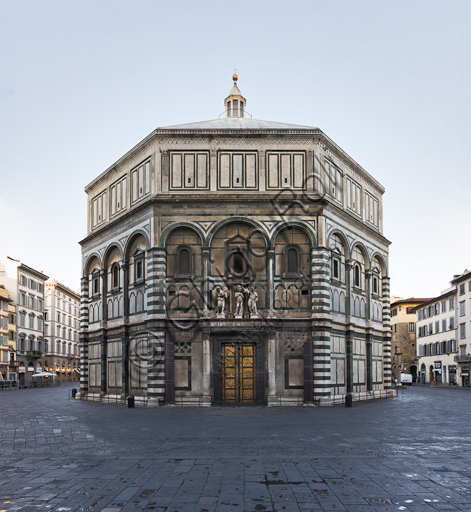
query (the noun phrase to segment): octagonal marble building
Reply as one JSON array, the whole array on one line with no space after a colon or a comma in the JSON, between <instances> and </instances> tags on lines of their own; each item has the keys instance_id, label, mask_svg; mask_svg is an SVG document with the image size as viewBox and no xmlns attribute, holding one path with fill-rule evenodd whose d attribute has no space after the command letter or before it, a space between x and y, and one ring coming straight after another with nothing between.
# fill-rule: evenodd
<instances>
[{"instance_id":1,"label":"octagonal marble building","mask_svg":"<svg viewBox=\"0 0 471 512\"><path fill-rule=\"evenodd\" d=\"M225 102L225 113L222 119L158 128L85 187L88 195L88 231L82 244L81 315L81 399L123 403L132 394L137 405L154 406L168 404L202 406L217 404L254 404L274 406L330 405L342 403L349 392L355 401L391 396L391 338L389 308L388 240L383 236L382 186L318 128L251 119L234 75L234 84Z\"/></svg>"}]
</instances>

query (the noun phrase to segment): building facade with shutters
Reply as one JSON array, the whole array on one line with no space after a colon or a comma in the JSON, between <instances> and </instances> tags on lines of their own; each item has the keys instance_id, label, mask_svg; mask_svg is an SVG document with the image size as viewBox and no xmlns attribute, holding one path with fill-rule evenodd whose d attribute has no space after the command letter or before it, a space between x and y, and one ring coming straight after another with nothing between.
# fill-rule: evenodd
<instances>
[{"instance_id":1,"label":"building facade with shutters","mask_svg":"<svg viewBox=\"0 0 471 512\"><path fill-rule=\"evenodd\" d=\"M45 298L46 310L44 370L56 373L59 379L65 381L78 381L80 376L79 332L80 324L80 295L51 277L45 283Z\"/></svg>"},{"instance_id":2,"label":"building facade with shutters","mask_svg":"<svg viewBox=\"0 0 471 512\"><path fill-rule=\"evenodd\" d=\"M420 378L421 383L442 384L459 384L455 359L458 352L456 325L456 287L452 286L436 297L420 304L417 308L417 353L419 358Z\"/></svg>"},{"instance_id":3,"label":"building facade with shutters","mask_svg":"<svg viewBox=\"0 0 471 512\"><path fill-rule=\"evenodd\" d=\"M462 275L456 276L452 281L452 285L456 286L456 326L458 353L455 357L456 371L458 384L464 386L471 386L470 372L471 364L471 271L465 270Z\"/></svg>"},{"instance_id":4,"label":"building facade with shutters","mask_svg":"<svg viewBox=\"0 0 471 512\"><path fill-rule=\"evenodd\" d=\"M392 373L397 382L401 382L400 374L411 374L415 383L418 378L418 366L416 339L416 307L431 299L425 298L412 298L404 299L400 297L392 297L390 309L391 313L392 345Z\"/></svg>"},{"instance_id":5,"label":"building facade with shutters","mask_svg":"<svg viewBox=\"0 0 471 512\"><path fill-rule=\"evenodd\" d=\"M15 363L15 336L16 332L15 317L16 309L12 299L10 298L8 290L2 284L0 287L0 380L16 380L17 369Z\"/></svg>"},{"instance_id":6,"label":"building facade with shutters","mask_svg":"<svg viewBox=\"0 0 471 512\"><path fill-rule=\"evenodd\" d=\"M10 297L16 306L16 360L18 364L18 382L20 387L32 385L32 375L36 372L42 372L42 362L41 358L45 348L44 343L44 281L49 278L43 273L32 268L17 260L8 258L0 263L0 281L10 293Z\"/></svg>"},{"instance_id":7,"label":"building facade with shutters","mask_svg":"<svg viewBox=\"0 0 471 512\"><path fill-rule=\"evenodd\" d=\"M391 396L391 336L389 310L388 240L383 236L382 186L318 128L257 120L247 117L246 101L235 82L225 102L225 117L215 120L156 129L88 185L88 233L82 244L83 270L81 289L81 399L122 401L132 394L138 403L207 406L214 404L254 403L272 405L329 405L343 401L348 392L357 400Z\"/></svg>"}]
</instances>

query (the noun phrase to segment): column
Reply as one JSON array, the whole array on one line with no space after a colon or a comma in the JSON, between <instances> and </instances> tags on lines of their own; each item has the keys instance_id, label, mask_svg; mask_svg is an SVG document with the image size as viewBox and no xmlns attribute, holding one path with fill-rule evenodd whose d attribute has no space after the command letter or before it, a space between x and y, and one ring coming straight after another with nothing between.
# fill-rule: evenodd
<instances>
[{"instance_id":1,"label":"column","mask_svg":"<svg viewBox=\"0 0 471 512\"><path fill-rule=\"evenodd\" d=\"M146 272L145 276L146 280L147 315L155 317L165 318L166 314L166 269L167 265L166 254L166 248L154 247L146 251Z\"/></svg>"},{"instance_id":2,"label":"column","mask_svg":"<svg viewBox=\"0 0 471 512\"><path fill-rule=\"evenodd\" d=\"M202 246L203 270L203 281L200 293L202 293L202 299L203 317L209 317L209 311L211 307L211 299L210 295L211 293L209 285L209 277L211 273L210 247L206 246Z\"/></svg>"},{"instance_id":3,"label":"column","mask_svg":"<svg viewBox=\"0 0 471 512\"><path fill-rule=\"evenodd\" d=\"M122 279L122 283L123 305L122 314L125 323L127 323L129 312L129 264L123 259L120 264L121 275Z\"/></svg>"},{"instance_id":4,"label":"column","mask_svg":"<svg viewBox=\"0 0 471 512\"><path fill-rule=\"evenodd\" d=\"M203 330L202 334L203 338L203 392L202 401L201 405L207 407L211 406L211 364L210 341L210 330Z\"/></svg>"},{"instance_id":5,"label":"column","mask_svg":"<svg viewBox=\"0 0 471 512\"><path fill-rule=\"evenodd\" d=\"M353 393L354 389L353 384L353 339L354 333L351 329L346 332L346 393Z\"/></svg>"},{"instance_id":6,"label":"column","mask_svg":"<svg viewBox=\"0 0 471 512\"><path fill-rule=\"evenodd\" d=\"M107 280L108 274L106 269L100 269L101 285L102 308L101 318L103 326L107 325L103 322L106 322L108 318L107 297L108 286L107 285Z\"/></svg>"},{"instance_id":7,"label":"column","mask_svg":"<svg viewBox=\"0 0 471 512\"><path fill-rule=\"evenodd\" d=\"M89 282L88 277L81 277L81 293L80 316L80 326L81 330L88 328L89 316L88 303L89 295L88 297L89 289ZM56 333L52 333L51 340L54 338L55 334ZM53 327L53 322L51 322L51 330ZM52 349L51 352L55 352Z\"/></svg>"},{"instance_id":8,"label":"column","mask_svg":"<svg viewBox=\"0 0 471 512\"><path fill-rule=\"evenodd\" d=\"M173 333L168 330L166 334L165 345L165 405L175 404L175 377L174 354L174 340Z\"/></svg>"},{"instance_id":9,"label":"column","mask_svg":"<svg viewBox=\"0 0 471 512\"><path fill-rule=\"evenodd\" d=\"M366 320L369 321L371 320L371 291L372 273L372 269L371 271L370 269L365 271L365 281L366 303L365 310L366 316Z\"/></svg>"},{"instance_id":10,"label":"column","mask_svg":"<svg viewBox=\"0 0 471 512\"><path fill-rule=\"evenodd\" d=\"M392 334L390 324L390 278L386 277L382 277L382 296L383 308L382 313L383 335L383 379L384 389L387 390L391 389L391 346Z\"/></svg>"},{"instance_id":11,"label":"column","mask_svg":"<svg viewBox=\"0 0 471 512\"><path fill-rule=\"evenodd\" d=\"M123 327L122 338L121 342L122 358L122 393L121 398L125 401L129 393L129 369L128 346L127 340L128 338L127 327L126 323Z\"/></svg>"},{"instance_id":12,"label":"column","mask_svg":"<svg viewBox=\"0 0 471 512\"><path fill-rule=\"evenodd\" d=\"M347 322L349 322L352 315L353 317L354 309L352 297L352 276L353 260L349 260L345 262L345 274L346 290L346 294L345 313Z\"/></svg>"},{"instance_id":13,"label":"column","mask_svg":"<svg viewBox=\"0 0 471 512\"><path fill-rule=\"evenodd\" d=\"M106 394L107 388L107 337L105 331L106 330L102 330L100 347L101 349L101 395Z\"/></svg>"},{"instance_id":14,"label":"column","mask_svg":"<svg viewBox=\"0 0 471 512\"><path fill-rule=\"evenodd\" d=\"M373 336L371 333L367 333L366 338L366 353L367 359L366 363L367 375L367 391L373 391L373 355L372 351L373 345Z\"/></svg>"},{"instance_id":15,"label":"column","mask_svg":"<svg viewBox=\"0 0 471 512\"><path fill-rule=\"evenodd\" d=\"M280 406L276 394L276 331L267 331L268 347L268 359L267 363L268 369L268 390L267 405L272 406Z\"/></svg>"},{"instance_id":16,"label":"column","mask_svg":"<svg viewBox=\"0 0 471 512\"><path fill-rule=\"evenodd\" d=\"M314 401L320 405L331 405L331 388L330 384L331 376L330 345L331 318L330 315L330 281L331 271L330 267L331 255L331 251L324 247L313 247L311 250L312 300L312 327L314 387Z\"/></svg>"},{"instance_id":17,"label":"column","mask_svg":"<svg viewBox=\"0 0 471 512\"><path fill-rule=\"evenodd\" d=\"M314 396L313 393L314 389L313 384L313 346L312 341L306 341L303 348L304 352L304 404L313 404L314 400Z\"/></svg>"},{"instance_id":18,"label":"column","mask_svg":"<svg viewBox=\"0 0 471 512\"><path fill-rule=\"evenodd\" d=\"M149 319L153 318L157 321L152 326L152 330L148 335L148 355L150 363L147 376L148 386L148 390L147 394L149 407L155 407L165 400L165 367L166 327L165 323L166 315L166 249L162 247L155 247L150 249L146 253L146 275L147 315Z\"/></svg>"},{"instance_id":19,"label":"column","mask_svg":"<svg viewBox=\"0 0 471 512\"><path fill-rule=\"evenodd\" d=\"M80 375L80 396L76 398L87 396L88 391L88 386L89 382L88 377L88 340L82 333L79 339L80 359L80 366L81 370ZM55 373L55 358L52 358L51 367ZM55 347L51 347L51 352L55 353L56 350ZM51 344L54 343L56 342L51 340ZM52 340L55 338L50 338Z\"/></svg>"},{"instance_id":20,"label":"column","mask_svg":"<svg viewBox=\"0 0 471 512\"><path fill-rule=\"evenodd\" d=\"M267 285L268 293L268 309L270 314L274 314L274 302L275 298L274 281L274 274L275 252L275 247L267 247L267 273L268 281Z\"/></svg>"}]
</instances>

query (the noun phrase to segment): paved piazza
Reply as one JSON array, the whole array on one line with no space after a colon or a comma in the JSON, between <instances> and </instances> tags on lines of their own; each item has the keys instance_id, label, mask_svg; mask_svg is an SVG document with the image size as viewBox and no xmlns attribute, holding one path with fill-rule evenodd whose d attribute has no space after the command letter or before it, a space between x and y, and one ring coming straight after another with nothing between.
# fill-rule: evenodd
<instances>
[{"instance_id":1,"label":"paved piazza","mask_svg":"<svg viewBox=\"0 0 471 512\"><path fill-rule=\"evenodd\" d=\"M129 409L123 406L69 400L68 395L74 383L57 388L0 391L1 418L0 471L0 512L13 510L106 512L131 511L289 511L308 510L331 511L471 511L471 389L412 386L396 398L368 403L355 403L353 408L227 408L195 409L187 408Z\"/></svg>"}]
</instances>

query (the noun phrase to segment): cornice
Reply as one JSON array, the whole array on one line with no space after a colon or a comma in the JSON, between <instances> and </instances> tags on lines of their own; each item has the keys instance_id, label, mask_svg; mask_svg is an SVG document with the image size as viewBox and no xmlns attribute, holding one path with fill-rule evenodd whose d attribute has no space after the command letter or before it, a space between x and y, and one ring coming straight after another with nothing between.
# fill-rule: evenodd
<instances>
[{"instance_id":1,"label":"cornice","mask_svg":"<svg viewBox=\"0 0 471 512\"><path fill-rule=\"evenodd\" d=\"M29 267L23 263L22 263L17 267L19 271L21 270L26 273L29 273L38 278L44 281L46 281L50 277L30 267Z\"/></svg>"}]
</instances>

